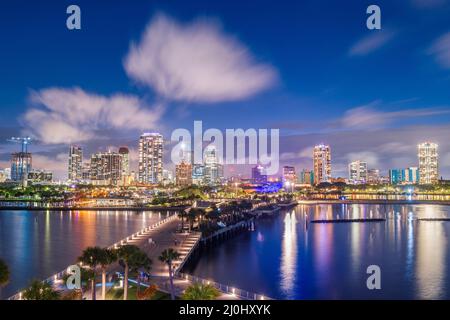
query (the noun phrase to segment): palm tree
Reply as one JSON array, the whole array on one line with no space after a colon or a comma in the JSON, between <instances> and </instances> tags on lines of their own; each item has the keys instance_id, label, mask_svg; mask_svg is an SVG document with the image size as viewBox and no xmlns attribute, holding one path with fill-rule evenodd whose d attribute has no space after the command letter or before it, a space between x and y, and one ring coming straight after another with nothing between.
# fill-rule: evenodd
<instances>
[{"instance_id":1,"label":"palm tree","mask_svg":"<svg viewBox=\"0 0 450 320\"><path fill-rule=\"evenodd\" d=\"M171 299L174 300L175 298L174 292L173 277L173 264L172 266L173 261L179 259L180 255L177 251L172 248L171 248L164 250L159 257L159 261L166 263L168 266L171 291Z\"/></svg>"},{"instance_id":2,"label":"palm tree","mask_svg":"<svg viewBox=\"0 0 450 320\"><path fill-rule=\"evenodd\" d=\"M102 299L105 300L106 298L106 273L107 267L116 261L117 261L117 256L115 251L111 249L105 248L103 249L102 250L102 254L100 257L99 262L102 272Z\"/></svg>"},{"instance_id":3,"label":"palm tree","mask_svg":"<svg viewBox=\"0 0 450 320\"><path fill-rule=\"evenodd\" d=\"M218 297L220 296L220 292L213 286L209 284L205 285L198 283L194 283L186 289L182 296L183 301L184 300L214 300Z\"/></svg>"},{"instance_id":4,"label":"palm tree","mask_svg":"<svg viewBox=\"0 0 450 320\"><path fill-rule=\"evenodd\" d=\"M143 250L139 250L132 256L130 262L129 260L129 265L130 271L138 273L137 274L137 286L138 284L137 291L138 296L140 292L140 283L141 285L140 278L141 280L139 273L142 271L149 273L151 269L152 261Z\"/></svg>"},{"instance_id":5,"label":"palm tree","mask_svg":"<svg viewBox=\"0 0 450 320\"><path fill-rule=\"evenodd\" d=\"M87 247L82 253L82 254L78 259L78 261L88 266L92 269L94 273L94 277L91 280L92 300L96 300L96 290L95 283L97 267L102 264L101 263L103 256L104 258L104 253L102 248L98 247Z\"/></svg>"},{"instance_id":6,"label":"palm tree","mask_svg":"<svg viewBox=\"0 0 450 320\"><path fill-rule=\"evenodd\" d=\"M1 289L8 284L10 277L10 273L9 269L7 265L4 261L0 259L0 301L2 297L1 293Z\"/></svg>"},{"instance_id":7,"label":"palm tree","mask_svg":"<svg viewBox=\"0 0 450 320\"><path fill-rule=\"evenodd\" d=\"M23 297L26 300L58 300L60 296L60 294L58 291L54 290L50 284L46 282L42 282L38 280L33 280L29 288L24 292Z\"/></svg>"},{"instance_id":8,"label":"palm tree","mask_svg":"<svg viewBox=\"0 0 450 320\"><path fill-rule=\"evenodd\" d=\"M137 246L133 245L123 245L116 251L119 262L124 268L124 274L123 289L124 291L123 296L124 300L128 300L128 280L130 268L130 266L133 262L135 258L141 251Z\"/></svg>"}]
</instances>

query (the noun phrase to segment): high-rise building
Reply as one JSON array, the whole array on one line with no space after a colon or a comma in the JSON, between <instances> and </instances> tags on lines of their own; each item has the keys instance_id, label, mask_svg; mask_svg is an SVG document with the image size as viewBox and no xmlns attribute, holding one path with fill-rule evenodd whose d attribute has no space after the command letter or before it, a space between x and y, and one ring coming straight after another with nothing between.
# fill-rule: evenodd
<instances>
[{"instance_id":1,"label":"high-rise building","mask_svg":"<svg viewBox=\"0 0 450 320\"><path fill-rule=\"evenodd\" d=\"M367 182L368 178L367 162L366 162L358 160L351 162L348 166L348 175L349 183L356 184L363 184Z\"/></svg>"},{"instance_id":2,"label":"high-rise building","mask_svg":"<svg viewBox=\"0 0 450 320\"><path fill-rule=\"evenodd\" d=\"M295 183L297 182L297 178L296 174L295 167L291 166L284 166L283 169L283 182Z\"/></svg>"},{"instance_id":3,"label":"high-rise building","mask_svg":"<svg viewBox=\"0 0 450 320\"><path fill-rule=\"evenodd\" d=\"M122 177L126 177L130 175L129 158L129 148L124 146L119 148L118 152L122 157Z\"/></svg>"},{"instance_id":4,"label":"high-rise building","mask_svg":"<svg viewBox=\"0 0 450 320\"><path fill-rule=\"evenodd\" d=\"M154 184L162 182L163 174L163 136L158 133L145 133L140 136L139 143L139 165L138 178L139 182L149 184Z\"/></svg>"},{"instance_id":5,"label":"high-rise building","mask_svg":"<svg viewBox=\"0 0 450 320\"><path fill-rule=\"evenodd\" d=\"M83 154L81 146L71 145L69 150L68 175L68 179L73 182L82 180L82 170Z\"/></svg>"},{"instance_id":6,"label":"high-rise building","mask_svg":"<svg viewBox=\"0 0 450 320\"><path fill-rule=\"evenodd\" d=\"M299 181L302 184L313 185L314 183L314 175L312 171L311 170L303 169L300 174Z\"/></svg>"},{"instance_id":7,"label":"high-rise building","mask_svg":"<svg viewBox=\"0 0 450 320\"><path fill-rule=\"evenodd\" d=\"M256 166L252 168L252 173L251 182L254 184L263 184L267 183L267 175L265 174L265 170L263 166L259 165Z\"/></svg>"},{"instance_id":8,"label":"high-rise building","mask_svg":"<svg viewBox=\"0 0 450 320\"><path fill-rule=\"evenodd\" d=\"M313 157L314 167L314 184L318 184L322 182L330 182L331 178L331 157L330 146L321 144L314 147Z\"/></svg>"},{"instance_id":9,"label":"high-rise building","mask_svg":"<svg viewBox=\"0 0 450 320\"><path fill-rule=\"evenodd\" d=\"M32 154L27 152L18 152L12 154L11 163L11 180L15 181L19 181L26 182L28 176L28 172L30 172L32 168Z\"/></svg>"},{"instance_id":10,"label":"high-rise building","mask_svg":"<svg viewBox=\"0 0 450 320\"><path fill-rule=\"evenodd\" d=\"M372 184L377 184L381 182L379 169L368 169L367 178L367 183Z\"/></svg>"},{"instance_id":11,"label":"high-rise building","mask_svg":"<svg viewBox=\"0 0 450 320\"><path fill-rule=\"evenodd\" d=\"M211 146L206 147L204 154L204 180L206 184L213 185L219 184L223 182L223 166L220 162L220 160L217 155L217 151L215 146Z\"/></svg>"},{"instance_id":12,"label":"high-rise building","mask_svg":"<svg viewBox=\"0 0 450 320\"><path fill-rule=\"evenodd\" d=\"M121 183L122 177L122 155L118 153L109 151L105 152L96 153L91 156L90 167L90 179L93 184L108 185L116 185Z\"/></svg>"},{"instance_id":13,"label":"high-rise building","mask_svg":"<svg viewBox=\"0 0 450 320\"><path fill-rule=\"evenodd\" d=\"M435 143L426 142L418 145L418 149L419 169L420 184L430 184L437 183L439 178L438 167L438 145Z\"/></svg>"},{"instance_id":14,"label":"high-rise building","mask_svg":"<svg viewBox=\"0 0 450 320\"><path fill-rule=\"evenodd\" d=\"M194 164L192 168L192 183L199 186L205 183L205 166L202 164Z\"/></svg>"},{"instance_id":15,"label":"high-rise building","mask_svg":"<svg viewBox=\"0 0 450 320\"><path fill-rule=\"evenodd\" d=\"M174 181L173 172L169 170L163 169L163 182L162 180L163 185L166 185L174 183Z\"/></svg>"},{"instance_id":16,"label":"high-rise building","mask_svg":"<svg viewBox=\"0 0 450 320\"><path fill-rule=\"evenodd\" d=\"M182 161L180 164L176 165L176 184L177 186L181 186L183 187L192 185L192 166L189 162Z\"/></svg>"}]
</instances>

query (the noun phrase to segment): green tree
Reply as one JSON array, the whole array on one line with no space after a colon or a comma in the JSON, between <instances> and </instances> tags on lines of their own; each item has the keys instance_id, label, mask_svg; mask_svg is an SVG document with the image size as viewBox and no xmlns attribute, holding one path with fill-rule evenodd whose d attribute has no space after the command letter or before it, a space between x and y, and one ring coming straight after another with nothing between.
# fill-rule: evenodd
<instances>
[{"instance_id":1,"label":"green tree","mask_svg":"<svg viewBox=\"0 0 450 320\"><path fill-rule=\"evenodd\" d=\"M124 275L123 288L124 292L123 295L123 299L126 300L128 299L128 281L130 269L130 265L132 265L136 257L141 251L137 246L133 245L124 245L117 249L117 256L119 260L119 262L124 269Z\"/></svg>"},{"instance_id":2,"label":"green tree","mask_svg":"<svg viewBox=\"0 0 450 320\"><path fill-rule=\"evenodd\" d=\"M90 267L94 273L94 277L91 280L91 282L92 300L96 300L96 291L95 282L97 274L97 269L101 264L104 257L104 252L102 248L98 247L88 247L83 251L81 256L78 259L78 261Z\"/></svg>"},{"instance_id":3,"label":"green tree","mask_svg":"<svg viewBox=\"0 0 450 320\"><path fill-rule=\"evenodd\" d=\"M58 291L54 290L50 284L46 282L42 282L38 280L33 280L29 288L25 290L24 294L23 295L23 299L28 300L57 300L60 298L60 294Z\"/></svg>"},{"instance_id":4,"label":"green tree","mask_svg":"<svg viewBox=\"0 0 450 320\"><path fill-rule=\"evenodd\" d=\"M214 300L220 296L220 292L213 286L209 284L206 285L198 283L194 283L186 289L182 296L183 301L184 300Z\"/></svg>"},{"instance_id":5,"label":"green tree","mask_svg":"<svg viewBox=\"0 0 450 320\"><path fill-rule=\"evenodd\" d=\"M117 257L116 252L117 251L106 248L104 248L103 250L102 248L102 253L99 258L99 263L101 268L102 274L102 299L105 300L106 298L106 275L107 267L116 261L117 261Z\"/></svg>"},{"instance_id":6,"label":"green tree","mask_svg":"<svg viewBox=\"0 0 450 320\"><path fill-rule=\"evenodd\" d=\"M177 260L180 256L180 255L177 251L172 248L171 248L164 250L159 257L160 261L165 263L168 265L169 277L171 293L171 299L173 300L175 299L174 288L173 279L174 275L173 268L173 261Z\"/></svg>"},{"instance_id":7,"label":"green tree","mask_svg":"<svg viewBox=\"0 0 450 320\"><path fill-rule=\"evenodd\" d=\"M141 293L140 292L141 279L139 274L141 271L149 273L151 269L152 261L143 250L139 250L132 256L130 261L129 262L129 267L131 272L135 272L137 275L137 294Z\"/></svg>"},{"instance_id":8,"label":"green tree","mask_svg":"<svg viewBox=\"0 0 450 320\"><path fill-rule=\"evenodd\" d=\"M9 282L10 277L10 273L9 269L7 265L4 261L0 259L0 301L2 298L2 288L8 284Z\"/></svg>"}]
</instances>

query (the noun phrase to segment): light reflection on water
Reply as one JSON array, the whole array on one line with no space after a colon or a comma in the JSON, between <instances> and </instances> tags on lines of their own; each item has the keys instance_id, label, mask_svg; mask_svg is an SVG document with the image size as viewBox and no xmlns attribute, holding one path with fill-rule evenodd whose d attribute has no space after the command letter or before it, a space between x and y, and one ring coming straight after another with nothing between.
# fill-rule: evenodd
<instances>
[{"instance_id":1,"label":"light reflection on water","mask_svg":"<svg viewBox=\"0 0 450 320\"><path fill-rule=\"evenodd\" d=\"M2 291L3 298L8 297L27 285L32 278L44 279L53 274L62 270L75 261L85 247L94 245L103 246L108 246L128 236L133 233L166 217L168 212L159 213L155 212L110 211L75 211L71 212L49 211L0 211L0 257L6 261L11 270L11 281Z\"/></svg>"},{"instance_id":2,"label":"light reflection on water","mask_svg":"<svg viewBox=\"0 0 450 320\"><path fill-rule=\"evenodd\" d=\"M291 299L450 299L450 279L447 275L450 269L450 257L447 244L450 234L450 222L434 222L418 221L417 218L435 218L450 217L450 206L432 205L399 205L322 204L318 205L300 205L276 218L257 221L255 231L242 234L211 249L205 250L198 262L187 266L187 271L203 278L213 279L219 282L276 298ZM312 219L385 217L387 222L328 224L317 224L307 223ZM366 268L373 264L379 265L381 269L382 290L368 290L366 286L367 275ZM263 237L264 241L257 241Z\"/></svg>"}]
</instances>

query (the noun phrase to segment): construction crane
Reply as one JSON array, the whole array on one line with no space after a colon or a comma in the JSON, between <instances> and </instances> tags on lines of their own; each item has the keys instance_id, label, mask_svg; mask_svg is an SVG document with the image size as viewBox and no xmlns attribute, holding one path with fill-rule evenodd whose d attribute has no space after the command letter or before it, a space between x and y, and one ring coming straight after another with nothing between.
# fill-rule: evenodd
<instances>
[{"instance_id":1,"label":"construction crane","mask_svg":"<svg viewBox=\"0 0 450 320\"><path fill-rule=\"evenodd\" d=\"M32 139L29 137L13 137L7 140L10 142L16 143L20 143L21 145L21 152L24 153L28 153L28 145L32 143Z\"/></svg>"}]
</instances>

